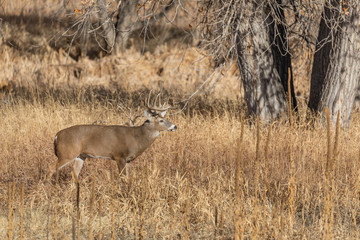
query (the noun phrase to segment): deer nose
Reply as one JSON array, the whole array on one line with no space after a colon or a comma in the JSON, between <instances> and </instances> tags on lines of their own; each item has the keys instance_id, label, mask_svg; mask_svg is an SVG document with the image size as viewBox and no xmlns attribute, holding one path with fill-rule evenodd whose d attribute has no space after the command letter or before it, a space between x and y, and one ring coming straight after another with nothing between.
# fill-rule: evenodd
<instances>
[{"instance_id":1,"label":"deer nose","mask_svg":"<svg viewBox=\"0 0 360 240\"><path fill-rule=\"evenodd\" d=\"M177 126L176 125L172 125L169 130L172 131L176 131L177 130Z\"/></svg>"}]
</instances>

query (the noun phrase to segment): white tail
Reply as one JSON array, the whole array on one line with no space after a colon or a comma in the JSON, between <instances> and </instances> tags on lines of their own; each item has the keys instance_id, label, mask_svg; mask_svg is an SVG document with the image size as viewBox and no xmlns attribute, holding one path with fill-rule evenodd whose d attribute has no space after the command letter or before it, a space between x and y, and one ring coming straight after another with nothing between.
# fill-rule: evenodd
<instances>
[{"instance_id":1,"label":"white tail","mask_svg":"<svg viewBox=\"0 0 360 240\"><path fill-rule=\"evenodd\" d=\"M56 169L56 182L58 182L58 174L60 169L68 164L74 162L73 169L77 179L86 158L102 158L114 160L116 161L120 173L124 172L126 164L132 161L147 149L154 141L161 131L176 131L177 127L175 125L164 118L166 112L170 107L166 104L155 107L150 105L148 100L148 111L144 110L144 115L147 119L142 125L133 127L116 125L78 125L67 128L60 131L55 135L54 146L55 154L58 158Z\"/></svg>"}]
</instances>

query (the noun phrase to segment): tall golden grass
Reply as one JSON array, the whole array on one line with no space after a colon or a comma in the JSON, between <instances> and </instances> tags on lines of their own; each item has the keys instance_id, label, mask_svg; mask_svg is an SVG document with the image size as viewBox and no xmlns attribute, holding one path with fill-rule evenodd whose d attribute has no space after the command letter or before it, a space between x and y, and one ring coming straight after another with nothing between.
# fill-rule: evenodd
<instances>
[{"instance_id":1,"label":"tall golden grass","mask_svg":"<svg viewBox=\"0 0 360 240\"><path fill-rule=\"evenodd\" d=\"M303 120L295 121L291 129L287 121L281 121L271 126L273 134L268 134L270 127L259 123L255 126L245 120L241 139L241 122L236 112L209 115L195 114L191 116L182 114L168 117L179 126L178 132L162 134L150 148L130 166L130 176L126 178L115 175L112 180L111 169L115 168L115 163L109 160L87 160L80 176L80 218L76 211L76 185L72 180L70 167L60 171L60 186L56 187L54 181L45 181L48 167L55 164L52 139L57 131L65 127L80 123L93 123L100 113L109 124L117 124L127 120L124 114L115 112L112 106L99 105L97 101L85 103L62 103L49 97L42 102L24 100L19 103L1 105L0 138L2 149L0 153L0 210L0 238L24 236L28 239L40 239L50 235L53 239L69 238L72 233L72 220L76 220L76 233L79 239L95 238L101 235L104 239L115 238L190 238L231 238L238 233L244 238L322 238L328 236L345 239L358 236L359 150L358 117L357 115L350 130L336 133L338 147L335 161L329 162L327 155L328 134L326 128L319 126L310 126ZM292 158L294 163L293 182L295 190L293 201L288 201L290 184L289 139L292 140ZM293 211L293 224L289 224L289 214ZM21 193L21 184L24 184L24 194Z\"/></svg>"},{"instance_id":2,"label":"tall golden grass","mask_svg":"<svg viewBox=\"0 0 360 240\"><path fill-rule=\"evenodd\" d=\"M270 126L243 118L244 107L238 75L232 66L216 70L215 75L222 73L222 77L208 93L192 100L183 113L168 116L178 127L178 131L161 135L152 146L130 165L129 177L118 176L115 163L109 160L87 160L80 175L80 192L77 210L77 185L72 179L70 166L60 172L60 184L56 187L54 179L46 181L48 169L56 163L53 147L53 137L59 130L72 125L88 123L122 124L128 121L127 116L117 110L117 103L122 103L134 109L141 103L149 89L163 90L164 94L179 99L188 97L208 78L213 70L212 62L197 48L183 49L179 47L160 46L152 53L141 54L132 48L120 56L109 56L93 59L83 58L78 61L71 60L61 48L55 50L44 41L38 51L28 52L3 44L0 49L1 86L0 105L0 239L68 239L73 236L79 239L288 239L359 239L360 181L360 115L355 111L350 129L333 128L307 122L305 101L301 100L300 108L291 122L283 119ZM3 29L7 39L26 42L30 39L41 40L43 36L34 36L5 24ZM14 13L20 16L23 0L17 0L3 8L4 14ZM294 84L306 85L306 78ZM295 80L300 76L295 70Z\"/></svg>"}]
</instances>

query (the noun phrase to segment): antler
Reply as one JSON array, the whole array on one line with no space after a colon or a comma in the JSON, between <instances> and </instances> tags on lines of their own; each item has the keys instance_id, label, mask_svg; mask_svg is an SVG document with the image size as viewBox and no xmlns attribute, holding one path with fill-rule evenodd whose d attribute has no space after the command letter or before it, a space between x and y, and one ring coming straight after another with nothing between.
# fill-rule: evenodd
<instances>
[{"instance_id":1,"label":"antler","mask_svg":"<svg viewBox=\"0 0 360 240\"><path fill-rule=\"evenodd\" d=\"M132 109L128 107L126 107L121 103L119 104L118 105L118 109L121 109L124 114L129 118L129 122L125 125L132 126L136 126L136 120L140 117L142 117L142 115L138 113L140 112L140 107L139 106L135 112L136 114L134 117L132 114ZM129 111L129 114L127 114L127 111Z\"/></svg>"},{"instance_id":2,"label":"antler","mask_svg":"<svg viewBox=\"0 0 360 240\"><path fill-rule=\"evenodd\" d=\"M170 109L174 109L174 107L170 106L168 103L168 101L162 104L161 101L161 93L159 93L157 94L155 99L151 105L150 102L150 101L152 90L150 90L149 95L148 97L146 106L150 113L158 115L159 114L162 112L166 111Z\"/></svg>"}]
</instances>

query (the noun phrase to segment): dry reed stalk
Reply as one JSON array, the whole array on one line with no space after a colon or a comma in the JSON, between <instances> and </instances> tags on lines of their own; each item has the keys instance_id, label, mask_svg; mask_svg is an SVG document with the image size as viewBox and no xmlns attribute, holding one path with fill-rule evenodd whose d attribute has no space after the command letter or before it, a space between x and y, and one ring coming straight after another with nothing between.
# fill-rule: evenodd
<instances>
[{"instance_id":1,"label":"dry reed stalk","mask_svg":"<svg viewBox=\"0 0 360 240\"><path fill-rule=\"evenodd\" d=\"M98 210L99 218L99 234L98 239L101 239L99 240L103 239L102 228L102 200L100 196L99 201L99 206Z\"/></svg>"},{"instance_id":2,"label":"dry reed stalk","mask_svg":"<svg viewBox=\"0 0 360 240\"><path fill-rule=\"evenodd\" d=\"M268 132L265 144L265 162L263 164L263 168L262 166L263 172L263 176L264 187L266 188L264 192L266 195L266 190L270 189L269 188L268 181L268 175L269 157L269 147L271 138L271 134L272 126L270 126Z\"/></svg>"},{"instance_id":3,"label":"dry reed stalk","mask_svg":"<svg viewBox=\"0 0 360 240\"><path fill-rule=\"evenodd\" d=\"M332 226L331 221L332 209L332 205L330 183L330 168L332 156L331 155L331 130L330 113L328 108L325 108L324 112L325 112L326 119L327 125L327 158L325 174L325 178L324 207L323 214L324 214L323 218L324 224L324 239L332 239Z\"/></svg>"},{"instance_id":4,"label":"dry reed stalk","mask_svg":"<svg viewBox=\"0 0 360 240\"><path fill-rule=\"evenodd\" d=\"M220 220L218 229L218 233L220 237L221 240L221 236L223 235L224 217L223 219L223 209L221 209L220 216Z\"/></svg>"},{"instance_id":5,"label":"dry reed stalk","mask_svg":"<svg viewBox=\"0 0 360 240\"><path fill-rule=\"evenodd\" d=\"M142 195L141 200L139 204L140 218L139 235L139 239L146 239L145 233L144 230L145 221L144 214L145 203L143 195L144 195L144 193L140 194Z\"/></svg>"},{"instance_id":6,"label":"dry reed stalk","mask_svg":"<svg viewBox=\"0 0 360 240\"><path fill-rule=\"evenodd\" d=\"M356 164L355 166L357 170L356 171L357 174L356 175L353 192L354 192L353 199L354 206L359 206L359 198L360 188L359 190L360 182L360 169L359 165L360 161L360 150L358 156L358 161L354 163ZM354 233L355 237L353 237L351 236L352 239L359 239L359 233L357 229L358 229L358 223L357 219L358 213L356 209L354 208L352 212L352 223L355 234Z\"/></svg>"},{"instance_id":7,"label":"dry reed stalk","mask_svg":"<svg viewBox=\"0 0 360 240\"><path fill-rule=\"evenodd\" d=\"M13 183L9 182L8 191L8 221L7 238L8 240L12 240L13 238L13 215L14 205L15 187L15 181L11 182Z\"/></svg>"},{"instance_id":8,"label":"dry reed stalk","mask_svg":"<svg viewBox=\"0 0 360 240\"><path fill-rule=\"evenodd\" d=\"M352 224L351 229L352 229L350 237L352 239L359 239L359 233L357 229L358 229L357 222L357 213L356 209L353 209L352 214ZM358 201L357 202L358 204Z\"/></svg>"},{"instance_id":9,"label":"dry reed stalk","mask_svg":"<svg viewBox=\"0 0 360 240\"><path fill-rule=\"evenodd\" d=\"M188 199L186 199L184 209L183 219L185 232L184 238L185 240L189 240L190 239L189 234L189 206Z\"/></svg>"},{"instance_id":10,"label":"dry reed stalk","mask_svg":"<svg viewBox=\"0 0 360 240\"><path fill-rule=\"evenodd\" d=\"M289 67L288 69L288 97L289 125L288 139L289 145L289 163L290 161L289 176L288 188L289 194L288 200L289 208L289 222L290 237L292 234L293 230L293 226L296 206L295 205L295 196L296 188L295 181L294 177L295 167L294 161L292 155L292 127L293 129L292 113L291 90L290 92L291 86L291 71Z\"/></svg>"},{"instance_id":11,"label":"dry reed stalk","mask_svg":"<svg viewBox=\"0 0 360 240\"><path fill-rule=\"evenodd\" d=\"M99 68L100 68L99 70L100 76L99 75L100 79L103 75L103 70L104 72L103 67L103 62L102 64L103 60L102 62L103 55L103 51L100 51L99 54L99 61L100 59L99 64Z\"/></svg>"},{"instance_id":12,"label":"dry reed stalk","mask_svg":"<svg viewBox=\"0 0 360 240\"><path fill-rule=\"evenodd\" d=\"M266 139L265 146L265 160L262 164L262 180L264 187L263 185L264 188L261 195L263 204L262 215L263 222L262 223L262 227L261 227L263 230L266 229L267 222L266 221L266 209L267 197L267 193L269 189L268 175L269 157L269 148L271 136L271 132L272 126L270 126L268 132Z\"/></svg>"},{"instance_id":13,"label":"dry reed stalk","mask_svg":"<svg viewBox=\"0 0 360 240\"><path fill-rule=\"evenodd\" d=\"M277 225L279 221L278 222L279 214L279 202L276 202L272 209L271 215L272 213L271 220L271 226L272 226L270 234L270 239L278 239L278 232L275 230L279 229L275 226Z\"/></svg>"},{"instance_id":14,"label":"dry reed stalk","mask_svg":"<svg viewBox=\"0 0 360 240\"><path fill-rule=\"evenodd\" d=\"M331 148L331 127L330 112L328 108L325 108L325 113L327 125L327 159L325 177L325 184L326 184L325 188L324 213L324 222L325 220L324 229L325 232L324 237L326 239L332 239L333 237L334 213L334 209L333 205L335 185L335 181L334 174L336 158L338 154L338 147L339 129L340 111L338 111L336 125L335 136L333 150L333 152Z\"/></svg>"},{"instance_id":15,"label":"dry reed stalk","mask_svg":"<svg viewBox=\"0 0 360 240\"><path fill-rule=\"evenodd\" d=\"M260 167L259 169L260 149L260 144L261 140L260 135L260 126L259 117L257 117L256 122L256 151L255 158L255 162L254 166L255 166L254 172L255 170L254 177L255 175L254 182L255 198L257 198L258 197L260 192L259 185Z\"/></svg>"},{"instance_id":16,"label":"dry reed stalk","mask_svg":"<svg viewBox=\"0 0 360 240\"><path fill-rule=\"evenodd\" d=\"M169 204L170 220L170 240L174 239L173 238L174 226L175 213L174 215L174 200L172 196L170 196L168 202L169 200Z\"/></svg>"},{"instance_id":17,"label":"dry reed stalk","mask_svg":"<svg viewBox=\"0 0 360 240\"><path fill-rule=\"evenodd\" d=\"M93 176L92 178L91 196L90 199L90 210L89 215L88 230L88 234L89 240L92 240L93 238L92 224L93 220L94 212L95 194L95 180Z\"/></svg>"},{"instance_id":18,"label":"dry reed stalk","mask_svg":"<svg viewBox=\"0 0 360 240\"><path fill-rule=\"evenodd\" d=\"M142 172L142 181L143 181L141 194L141 198L139 204L140 218L139 235L139 239L146 239L146 232L144 231L145 227L145 206L147 197L150 196L150 192L149 191L150 187L149 180L149 171L150 171L147 160L146 162L145 160L145 165ZM156 161L156 159L153 160Z\"/></svg>"},{"instance_id":19,"label":"dry reed stalk","mask_svg":"<svg viewBox=\"0 0 360 240\"><path fill-rule=\"evenodd\" d=\"M58 53L58 58L59 64L62 64L63 62L63 49L61 48L59 48Z\"/></svg>"},{"instance_id":20,"label":"dry reed stalk","mask_svg":"<svg viewBox=\"0 0 360 240\"><path fill-rule=\"evenodd\" d=\"M238 139L237 146L237 153L235 175L235 206L234 227L234 238L235 240L239 240L243 239L244 230L242 222L243 214L243 209L241 203L242 197L242 193L240 185L244 183L243 175L242 172L241 167L242 145L244 133L244 120L242 115L241 118L241 127L240 138Z\"/></svg>"},{"instance_id":21,"label":"dry reed stalk","mask_svg":"<svg viewBox=\"0 0 360 240\"><path fill-rule=\"evenodd\" d=\"M43 15L41 11L39 10L41 9L37 9L38 15L38 25L39 29L42 29L43 19ZM42 3L39 3L36 5L41 6L42 6ZM41 2L43 1L38 1Z\"/></svg>"},{"instance_id":22,"label":"dry reed stalk","mask_svg":"<svg viewBox=\"0 0 360 240\"><path fill-rule=\"evenodd\" d=\"M135 207L132 212L132 216L134 233L135 239L140 239L138 238L137 227L137 223L136 218Z\"/></svg>"},{"instance_id":23,"label":"dry reed stalk","mask_svg":"<svg viewBox=\"0 0 360 240\"><path fill-rule=\"evenodd\" d=\"M217 206L215 206L214 215L215 230L214 233L214 238L215 240L217 235L218 229L218 210Z\"/></svg>"},{"instance_id":24,"label":"dry reed stalk","mask_svg":"<svg viewBox=\"0 0 360 240\"><path fill-rule=\"evenodd\" d=\"M56 172L55 183L56 187L59 187L59 176L60 172L59 174L58 164L56 164Z\"/></svg>"},{"instance_id":25,"label":"dry reed stalk","mask_svg":"<svg viewBox=\"0 0 360 240\"><path fill-rule=\"evenodd\" d=\"M255 155L254 172L255 170L254 177L254 197L253 202L254 206L254 210L252 215L253 219L252 223L253 227L253 230L251 234L251 239L258 239L259 233L259 222L261 219L261 217L259 217L259 199L257 199L261 196L260 193L260 179L259 181L260 175L260 169L259 165L260 157L260 144L261 140L260 133L260 126L259 117L257 117L256 122L256 151Z\"/></svg>"},{"instance_id":26,"label":"dry reed stalk","mask_svg":"<svg viewBox=\"0 0 360 240\"><path fill-rule=\"evenodd\" d=\"M80 210L80 205L79 207L80 201L80 183L77 178L76 186L77 192L76 197L77 195L76 200L76 213L77 211L76 220L76 224L77 228L76 229L76 233L77 239L80 239L80 213L81 215Z\"/></svg>"},{"instance_id":27,"label":"dry reed stalk","mask_svg":"<svg viewBox=\"0 0 360 240\"><path fill-rule=\"evenodd\" d=\"M54 208L53 217L53 239L57 239L57 221L58 217L57 208L57 201L55 198L55 203L53 207Z\"/></svg>"},{"instance_id":28,"label":"dry reed stalk","mask_svg":"<svg viewBox=\"0 0 360 240\"><path fill-rule=\"evenodd\" d=\"M112 167L111 170L111 200L110 204L111 222L111 239L114 240L115 240L115 218L114 201L114 172Z\"/></svg>"},{"instance_id":29,"label":"dry reed stalk","mask_svg":"<svg viewBox=\"0 0 360 240\"><path fill-rule=\"evenodd\" d=\"M20 214L20 224L19 229L20 227L20 235L19 239L21 240L25 239L23 225L24 227L24 182L22 182L21 187L20 204L19 212Z\"/></svg>"},{"instance_id":30,"label":"dry reed stalk","mask_svg":"<svg viewBox=\"0 0 360 240\"><path fill-rule=\"evenodd\" d=\"M326 179L329 179L330 176L329 175L331 171L330 170L331 167L330 167L332 160L331 143L331 126L330 113L328 108L326 107L324 111L326 119L327 127L327 155L326 170L325 175Z\"/></svg>"},{"instance_id":31,"label":"dry reed stalk","mask_svg":"<svg viewBox=\"0 0 360 240\"><path fill-rule=\"evenodd\" d=\"M79 239L80 235L80 205L79 207L80 199L80 184L79 180L76 176L76 175L73 168L72 175L75 183L76 189L76 199L74 203L74 206L73 213L75 217L73 217L72 226L72 238L75 240L75 239Z\"/></svg>"}]
</instances>

